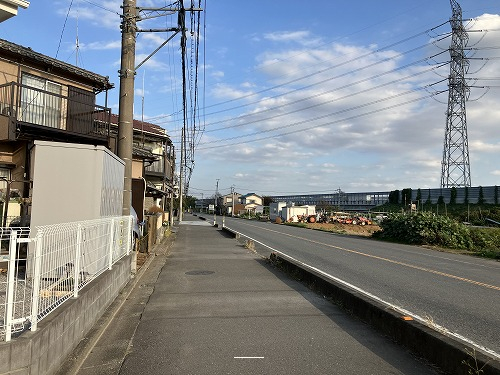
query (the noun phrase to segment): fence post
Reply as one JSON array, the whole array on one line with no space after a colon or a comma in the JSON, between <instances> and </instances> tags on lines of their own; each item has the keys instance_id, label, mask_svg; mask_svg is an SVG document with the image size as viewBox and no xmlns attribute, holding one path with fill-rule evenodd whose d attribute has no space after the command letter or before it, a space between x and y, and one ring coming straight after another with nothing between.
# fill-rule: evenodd
<instances>
[{"instance_id":1,"label":"fence post","mask_svg":"<svg viewBox=\"0 0 500 375\"><path fill-rule=\"evenodd\" d=\"M110 270L112 269L113 261L113 254L115 243L114 244L115 234L115 218L111 218L110 238L109 241L109 256L108 269Z\"/></svg>"},{"instance_id":2,"label":"fence post","mask_svg":"<svg viewBox=\"0 0 500 375\"><path fill-rule=\"evenodd\" d=\"M13 310L15 287L16 287L15 282L16 255L17 253L17 231L12 230L10 234L9 243L9 251L8 272L7 293L6 297L7 299L6 308L5 325L6 329L5 336L5 341L10 341L12 332L13 313L14 309Z\"/></svg>"},{"instance_id":3,"label":"fence post","mask_svg":"<svg viewBox=\"0 0 500 375\"><path fill-rule=\"evenodd\" d=\"M33 258L34 260L33 288L32 306L31 309L31 331L37 331L38 315L38 307L39 303L41 279L41 258L43 242L43 230L39 229L36 236L35 241L35 253Z\"/></svg>"},{"instance_id":4,"label":"fence post","mask_svg":"<svg viewBox=\"0 0 500 375\"><path fill-rule=\"evenodd\" d=\"M133 220L133 216L128 216L128 222L127 220L128 225L127 236L127 248L126 255L129 255L132 249L132 244L134 239L133 236L132 232Z\"/></svg>"},{"instance_id":5,"label":"fence post","mask_svg":"<svg viewBox=\"0 0 500 375\"><path fill-rule=\"evenodd\" d=\"M80 266L82 249L82 225L80 222L78 225L77 234L75 258L74 262L73 289L73 297L76 298L78 297L79 287L79 282Z\"/></svg>"}]
</instances>

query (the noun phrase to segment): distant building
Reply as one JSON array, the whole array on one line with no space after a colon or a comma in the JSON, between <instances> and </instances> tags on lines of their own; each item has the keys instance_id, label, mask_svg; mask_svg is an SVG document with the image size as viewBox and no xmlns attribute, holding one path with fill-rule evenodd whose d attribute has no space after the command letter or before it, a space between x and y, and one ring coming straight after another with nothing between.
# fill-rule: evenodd
<instances>
[{"instance_id":1,"label":"distant building","mask_svg":"<svg viewBox=\"0 0 500 375\"><path fill-rule=\"evenodd\" d=\"M238 193L234 192L229 194L222 196L222 199L223 213L227 215L232 215L236 213L241 207L240 199L242 195ZM234 208L234 213L233 211Z\"/></svg>"},{"instance_id":2,"label":"distant building","mask_svg":"<svg viewBox=\"0 0 500 375\"><path fill-rule=\"evenodd\" d=\"M349 193L339 190L324 194L315 194L293 195L269 196L273 202L292 202L297 205L316 205L316 211L335 209L343 211L360 212L365 212L389 202L389 196L392 192L365 192ZM481 187L477 187L469 187L455 188L455 203L459 204L468 203L476 204L481 198L483 203L492 204L498 204L498 186L487 186ZM436 204L442 196L443 202L447 204L451 201L453 188L423 188L421 189L411 189L411 202L406 202L407 205L415 204L417 209L421 204L428 203ZM405 204L403 196L403 191L399 190L398 200L401 204Z\"/></svg>"},{"instance_id":3,"label":"distant building","mask_svg":"<svg viewBox=\"0 0 500 375\"><path fill-rule=\"evenodd\" d=\"M244 206L243 210L240 209L239 212L235 210L235 212L242 213L263 213L263 197L258 195L254 193L248 193L248 194L240 196L239 201L240 199L240 203Z\"/></svg>"}]
</instances>

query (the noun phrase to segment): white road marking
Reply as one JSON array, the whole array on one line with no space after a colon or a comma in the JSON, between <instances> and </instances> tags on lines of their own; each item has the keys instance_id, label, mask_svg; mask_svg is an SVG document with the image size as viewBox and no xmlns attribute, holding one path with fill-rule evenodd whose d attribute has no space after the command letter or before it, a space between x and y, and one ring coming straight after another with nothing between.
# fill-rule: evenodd
<instances>
[{"instance_id":1,"label":"white road marking","mask_svg":"<svg viewBox=\"0 0 500 375\"><path fill-rule=\"evenodd\" d=\"M409 316L418 321L422 324L443 334L453 337L466 343L478 349L488 353L498 360L500 358L500 354L473 341L463 336L435 323L430 324L427 320L420 316L401 307L388 302L356 286L316 268L298 260L251 237L225 226L226 229L243 237L246 237L278 254L283 258L307 270L307 269L322 275L336 282L354 290L400 313L404 316Z\"/></svg>"},{"instance_id":2,"label":"white road marking","mask_svg":"<svg viewBox=\"0 0 500 375\"><path fill-rule=\"evenodd\" d=\"M266 357L255 357L239 356L235 356L234 359L263 359Z\"/></svg>"}]
</instances>

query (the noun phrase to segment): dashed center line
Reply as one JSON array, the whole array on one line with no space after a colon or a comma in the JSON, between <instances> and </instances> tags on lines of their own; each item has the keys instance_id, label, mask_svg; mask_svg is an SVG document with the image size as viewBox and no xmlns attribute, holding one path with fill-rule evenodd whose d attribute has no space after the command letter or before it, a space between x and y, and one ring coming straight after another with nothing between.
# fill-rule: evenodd
<instances>
[{"instance_id":1,"label":"dashed center line","mask_svg":"<svg viewBox=\"0 0 500 375\"><path fill-rule=\"evenodd\" d=\"M432 269L403 262L365 253L360 251L345 248L310 239L265 228L258 228L260 229L305 241L316 244L359 255L391 263L425 272L434 274L453 279L468 283L495 290L500 291L500 287L498 286L485 283L473 280L463 277Z\"/></svg>"}]
</instances>

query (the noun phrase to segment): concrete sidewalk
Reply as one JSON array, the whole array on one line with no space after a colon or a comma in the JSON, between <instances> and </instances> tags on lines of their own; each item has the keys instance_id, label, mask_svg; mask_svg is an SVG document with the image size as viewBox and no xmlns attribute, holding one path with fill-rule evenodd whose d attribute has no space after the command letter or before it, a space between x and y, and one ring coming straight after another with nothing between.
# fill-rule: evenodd
<instances>
[{"instance_id":1,"label":"concrete sidewalk","mask_svg":"<svg viewBox=\"0 0 500 375\"><path fill-rule=\"evenodd\" d=\"M62 369L64 373L95 374L333 374L435 374L434 370L428 367L366 325L349 316L339 308L273 268L263 259L223 232L196 217L187 216L177 228L176 238L171 249L162 247L137 277L135 286L124 292L122 301L109 311L106 321L97 326L88 342L95 342L89 355L83 347L74 356L71 366Z\"/></svg>"}]
</instances>

